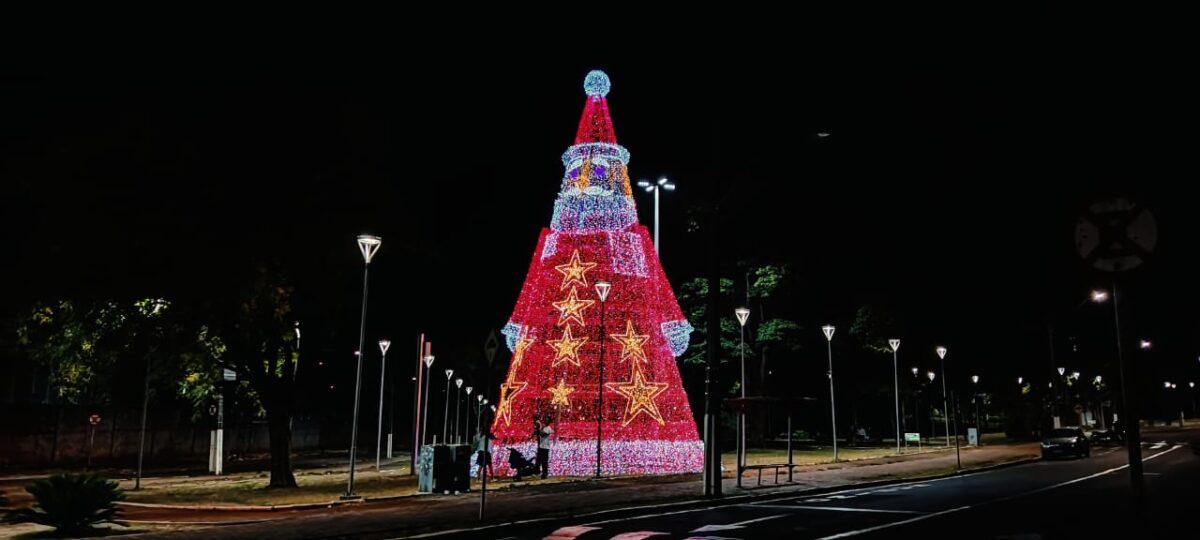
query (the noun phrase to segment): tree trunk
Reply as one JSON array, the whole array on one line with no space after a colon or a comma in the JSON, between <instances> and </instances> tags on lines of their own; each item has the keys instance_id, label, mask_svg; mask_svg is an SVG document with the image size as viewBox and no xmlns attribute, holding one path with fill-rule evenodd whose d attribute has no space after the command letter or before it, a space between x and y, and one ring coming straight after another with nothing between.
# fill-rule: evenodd
<instances>
[{"instance_id":1,"label":"tree trunk","mask_svg":"<svg viewBox=\"0 0 1200 540\"><path fill-rule=\"evenodd\" d=\"M271 458L270 479L269 488L285 488L298 487L292 470L291 455L291 429L290 424L291 416L290 412L277 410L281 408L277 405L268 412L269 439Z\"/></svg>"}]
</instances>

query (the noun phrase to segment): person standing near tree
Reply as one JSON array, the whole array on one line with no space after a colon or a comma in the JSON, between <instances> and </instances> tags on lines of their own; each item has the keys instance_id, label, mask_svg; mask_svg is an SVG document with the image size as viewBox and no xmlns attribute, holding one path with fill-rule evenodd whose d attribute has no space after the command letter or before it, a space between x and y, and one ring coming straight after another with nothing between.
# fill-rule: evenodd
<instances>
[{"instance_id":1,"label":"person standing near tree","mask_svg":"<svg viewBox=\"0 0 1200 540\"><path fill-rule=\"evenodd\" d=\"M549 453L551 446L551 437L554 431L551 425L551 416L547 415L544 418L536 423L536 433L538 441L537 460L537 467L539 468L542 480L548 478L549 462Z\"/></svg>"}]
</instances>

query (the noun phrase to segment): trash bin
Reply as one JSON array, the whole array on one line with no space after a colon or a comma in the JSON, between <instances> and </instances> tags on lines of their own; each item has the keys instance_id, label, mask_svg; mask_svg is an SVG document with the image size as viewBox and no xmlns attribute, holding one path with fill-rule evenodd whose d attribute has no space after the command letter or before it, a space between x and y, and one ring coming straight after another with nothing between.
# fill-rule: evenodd
<instances>
[{"instance_id":1,"label":"trash bin","mask_svg":"<svg viewBox=\"0 0 1200 540\"><path fill-rule=\"evenodd\" d=\"M465 492L469 490L470 480L470 465L471 447L467 445L435 445L432 454L433 491L443 493Z\"/></svg>"}]
</instances>

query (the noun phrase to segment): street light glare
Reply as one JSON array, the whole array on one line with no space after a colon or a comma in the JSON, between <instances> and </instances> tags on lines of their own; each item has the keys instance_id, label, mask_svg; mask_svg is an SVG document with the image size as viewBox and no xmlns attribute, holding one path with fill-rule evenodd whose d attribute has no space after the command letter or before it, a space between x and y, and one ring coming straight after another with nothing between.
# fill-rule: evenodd
<instances>
[{"instance_id":1,"label":"street light glare","mask_svg":"<svg viewBox=\"0 0 1200 540\"><path fill-rule=\"evenodd\" d=\"M1065 367L1058 367L1057 369L1058 373L1060 376L1064 375L1065 371Z\"/></svg>"},{"instance_id":2,"label":"street light glare","mask_svg":"<svg viewBox=\"0 0 1200 540\"><path fill-rule=\"evenodd\" d=\"M935 379L936 375L934 371L927 371L926 375L931 382Z\"/></svg>"},{"instance_id":3,"label":"street light glare","mask_svg":"<svg viewBox=\"0 0 1200 540\"><path fill-rule=\"evenodd\" d=\"M1091 300L1096 303L1101 303L1105 302L1108 298L1108 292L1103 290L1093 290L1091 293Z\"/></svg>"},{"instance_id":4,"label":"street light glare","mask_svg":"<svg viewBox=\"0 0 1200 540\"><path fill-rule=\"evenodd\" d=\"M1144 350L1148 350L1151 349L1152 345L1151 341L1147 340L1141 340L1139 344L1140 348Z\"/></svg>"},{"instance_id":5,"label":"street light glare","mask_svg":"<svg viewBox=\"0 0 1200 540\"><path fill-rule=\"evenodd\" d=\"M1017 383L1020 385L1023 384L1023 377L1018 377L1017 379Z\"/></svg>"},{"instance_id":6,"label":"street light glare","mask_svg":"<svg viewBox=\"0 0 1200 540\"><path fill-rule=\"evenodd\" d=\"M667 184L669 180L665 177L661 177L657 182L657 184L661 186Z\"/></svg>"},{"instance_id":7,"label":"street light glare","mask_svg":"<svg viewBox=\"0 0 1200 540\"><path fill-rule=\"evenodd\" d=\"M919 372L919 368L917 367L913 367L912 366L911 371L914 376L917 376Z\"/></svg>"},{"instance_id":8,"label":"street light glare","mask_svg":"<svg viewBox=\"0 0 1200 540\"><path fill-rule=\"evenodd\" d=\"M735 315L740 325L744 327L748 319L750 312L748 308L744 307L740 307L735 309Z\"/></svg>"},{"instance_id":9,"label":"street light glare","mask_svg":"<svg viewBox=\"0 0 1200 540\"><path fill-rule=\"evenodd\" d=\"M636 183L638 187L646 188L651 187L651 183L649 181L645 180L640 180Z\"/></svg>"},{"instance_id":10,"label":"street light glare","mask_svg":"<svg viewBox=\"0 0 1200 540\"><path fill-rule=\"evenodd\" d=\"M383 339L378 342L382 354L385 356L391 344L390 340Z\"/></svg>"},{"instance_id":11,"label":"street light glare","mask_svg":"<svg viewBox=\"0 0 1200 540\"><path fill-rule=\"evenodd\" d=\"M972 375L971 378L972 382L976 384L977 384L979 380L979 376L977 375Z\"/></svg>"},{"instance_id":12,"label":"street light glare","mask_svg":"<svg viewBox=\"0 0 1200 540\"><path fill-rule=\"evenodd\" d=\"M672 183L667 183L662 185L663 189L670 191L674 190L676 186Z\"/></svg>"},{"instance_id":13,"label":"street light glare","mask_svg":"<svg viewBox=\"0 0 1200 540\"><path fill-rule=\"evenodd\" d=\"M432 367L431 366L435 359L434 355L426 355L423 359L424 362L426 367L427 368Z\"/></svg>"},{"instance_id":14,"label":"street light glare","mask_svg":"<svg viewBox=\"0 0 1200 540\"><path fill-rule=\"evenodd\" d=\"M935 349L940 359L944 359L944 358L947 353L947 348L943 346L939 346Z\"/></svg>"}]
</instances>

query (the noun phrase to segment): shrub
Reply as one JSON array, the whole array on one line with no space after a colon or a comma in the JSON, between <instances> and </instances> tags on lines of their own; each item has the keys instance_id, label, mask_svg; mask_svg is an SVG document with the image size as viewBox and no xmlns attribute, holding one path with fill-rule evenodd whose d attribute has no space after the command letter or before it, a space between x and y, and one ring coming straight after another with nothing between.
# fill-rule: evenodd
<instances>
[{"instance_id":1,"label":"shrub","mask_svg":"<svg viewBox=\"0 0 1200 540\"><path fill-rule=\"evenodd\" d=\"M25 488L36 500L32 507L11 511L3 518L6 523L33 523L53 527L59 534L72 535L88 532L94 525L105 523L123 524L117 520L119 509L115 503L125 497L116 482L95 475L85 474L81 475L63 474L39 480Z\"/></svg>"}]
</instances>

